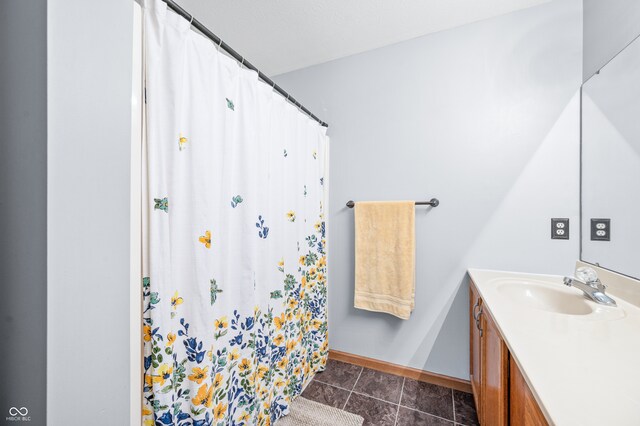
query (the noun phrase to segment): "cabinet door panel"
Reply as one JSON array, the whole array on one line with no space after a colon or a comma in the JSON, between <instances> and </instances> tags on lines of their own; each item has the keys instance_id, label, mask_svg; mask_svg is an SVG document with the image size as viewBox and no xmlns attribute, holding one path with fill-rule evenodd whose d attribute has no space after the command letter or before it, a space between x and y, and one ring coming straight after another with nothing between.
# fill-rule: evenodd
<instances>
[{"instance_id":1,"label":"cabinet door panel","mask_svg":"<svg viewBox=\"0 0 640 426\"><path fill-rule=\"evenodd\" d=\"M512 426L547 426L548 424L531 391L528 386L518 367L512 358L510 361L510 421Z\"/></svg>"},{"instance_id":2,"label":"cabinet door panel","mask_svg":"<svg viewBox=\"0 0 640 426\"><path fill-rule=\"evenodd\" d=\"M480 314L481 330L481 397L482 413L480 418L483 425L500 426L508 424L509 405L509 353L490 314L485 310Z\"/></svg>"},{"instance_id":3,"label":"cabinet door panel","mask_svg":"<svg viewBox=\"0 0 640 426\"><path fill-rule=\"evenodd\" d=\"M470 377L475 403L477 410L478 418L481 418L481 388L480 384L481 376L481 340L479 326L476 319L481 307L482 302L472 280L470 283Z\"/></svg>"}]
</instances>

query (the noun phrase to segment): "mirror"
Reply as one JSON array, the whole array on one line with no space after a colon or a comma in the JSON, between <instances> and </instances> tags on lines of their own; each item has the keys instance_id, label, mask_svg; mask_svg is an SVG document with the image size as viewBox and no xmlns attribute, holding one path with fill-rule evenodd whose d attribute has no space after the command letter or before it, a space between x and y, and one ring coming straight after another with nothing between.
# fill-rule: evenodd
<instances>
[{"instance_id":1,"label":"mirror","mask_svg":"<svg viewBox=\"0 0 640 426\"><path fill-rule=\"evenodd\" d=\"M581 260L640 279L640 39L636 39L592 77L582 85L581 200L582 205L581 222Z\"/></svg>"}]
</instances>

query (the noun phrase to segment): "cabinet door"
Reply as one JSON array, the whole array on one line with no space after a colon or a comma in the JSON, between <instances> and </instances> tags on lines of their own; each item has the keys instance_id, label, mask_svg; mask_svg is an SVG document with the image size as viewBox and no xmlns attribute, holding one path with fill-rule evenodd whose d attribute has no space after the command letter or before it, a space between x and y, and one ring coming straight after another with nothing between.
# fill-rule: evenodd
<instances>
[{"instance_id":1,"label":"cabinet door","mask_svg":"<svg viewBox=\"0 0 640 426\"><path fill-rule=\"evenodd\" d=\"M482 302L472 280L470 283L470 380L472 387L475 403L477 410L478 418L481 418L481 388L480 384L481 376L481 339L479 325L479 313L482 308Z\"/></svg>"},{"instance_id":2,"label":"cabinet door","mask_svg":"<svg viewBox=\"0 0 640 426\"><path fill-rule=\"evenodd\" d=\"M480 393L482 406L480 420L482 425L499 426L508 425L509 383L509 353L491 316L486 310L481 310L480 317L481 339L481 388Z\"/></svg>"},{"instance_id":3,"label":"cabinet door","mask_svg":"<svg viewBox=\"0 0 640 426\"><path fill-rule=\"evenodd\" d=\"M511 357L510 364L510 420L512 426L547 426L548 424L532 393L514 360Z\"/></svg>"}]
</instances>

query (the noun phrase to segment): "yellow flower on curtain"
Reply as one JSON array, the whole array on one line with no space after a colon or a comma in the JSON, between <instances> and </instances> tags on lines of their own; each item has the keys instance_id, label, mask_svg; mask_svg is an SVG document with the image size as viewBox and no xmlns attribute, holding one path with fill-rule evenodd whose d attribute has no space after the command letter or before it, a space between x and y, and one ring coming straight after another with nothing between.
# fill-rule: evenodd
<instances>
[{"instance_id":1,"label":"yellow flower on curtain","mask_svg":"<svg viewBox=\"0 0 640 426\"><path fill-rule=\"evenodd\" d=\"M151 388L153 384L153 377L149 374L145 374L144 377L145 386L149 388Z\"/></svg>"},{"instance_id":2,"label":"yellow flower on curtain","mask_svg":"<svg viewBox=\"0 0 640 426\"><path fill-rule=\"evenodd\" d=\"M221 373L217 373L215 376L214 381L213 379L212 387L217 390L222 384L224 382L224 378L222 374Z\"/></svg>"},{"instance_id":3,"label":"yellow flower on curtain","mask_svg":"<svg viewBox=\"0 0 640 426\"><path fill-rule=\"evenodd\" d=\"M208 230L206 230L204 235L199 237L199 242L203 243L208 250L211 246L211 232Z\"/></svg>"},{"instance_id":4,"label":"yellow flower on curtain","mask_svg":"<svg viewBox=\"0 0 640 426\"><path fill-rule=\"evenodd\" d=\"M273 340L273 344L277 345L275 346L280 346L284 341L284 337L282 334L278 334Z\"/></svg>"},{"instance_id":5,"label":"yellow flower on curtain","mask_svg":"<svg viewBox=\"0 0 640 426\"><path fill-rule=\"evenodd\" d=\"M227 409L227 404L222 403L224 402L219 402L217 406L215 407L214 412L214 420L216 421L220 420L225 416Z\"/></svg>"},{"instance_id":6,"label":"yellow flower on curtain","mask_svg":"<svg viewBox=\"0 0 640 426\"><path fill-rule=\"evenodd\" d=\"M278 369L284 370L287 367L288 363L288 358L282 358L278 363L277 365Z\"/></svg>"},{"instance_id":7,"label":"yellow flower on curtain","mask_svg":"<svg viewBox=\"0 0 640 426\"><path fill-rule=\"evenodd\" d=\"M224 316L220 318L215 320L214 322L214 326L217 330L221 330L227 328L228 326L228 317L226 316Z\"/></svg>"},{"instance_id":8,"label":"yellow flower on curtain","mask_svg":"<svg viewBox=\"0 0 640 426\"><path fill-rule=\"evenodd\" d=\"M228 358L230 362L237 360L238 359L239 359L240 354L237 348L234 348L230 353L229 351Z\"/></svg>"},{"instance_id":9,"label":"yellow flower on curtain","mask_svg":"<svg viewBox=\"0 0 640 426\"><path fill-rule=\"evenodd\" d=\"M285 318L284 314L279 315L281 316L276 316L273 318L274 324L275 325L277 330L281 330L285 322Z\"/></svg>"},{"instance_id":10,"label":"yellow flower on curtain","mask_svg":"<svg viewBox=\"0 0 640 426\"><path fill-rule=\"evenodd\" d=\"M176 312L177 307L183 303L183 298L178 296L178 292L177 289L171 299L172 312L171 313L171 318L175 318Z\"/></svg>"},{"instance_id":11,"label":"yellow flower on curtain","mask_svg":"<svg viewBox=\"0 0 640 426\"><path fill-rule=\"evenodd\" d=\"M194 367L192 370L192 374L188 376L188 379L199 384L201 384L203 380L207 377L209 367L199 368L201 367Z\"/></svg>"},{"instance_id":12,"label":"yellow flower on curtain","mask_svg":"<svg viewBox=\"0 0 640 426\"><path fill-rule=\"evenodd\" d=\"M295 212L292 210L291 210L286 213L287 220L291 222L295 222L296 216Z\"/></svg>"},{"instance_id":13,"label":"yellow flower on curtain","mask_svg":"<svg viewBox=\"0 0 640 426\"><path fill-rule=\"evenodd\" d=\"M179 150L181 151L185 148L188 141L188 138L182 135L182 133L180 133L179 140Z\"/></svg>"},{"instance_id":14,"label":"yellow flower on curtain","mask_svg":"<svg viewBox=\"0 0 640 426\"><path fill-rule=\"evenodd\" d=\"M164 364L160 365L157 371L157 376L153 377L153 381L160 384L161 386L164 385L165 381L169 379L171 376L173 371L173 367L168 365L169 364Z\"/></svg>"},{"instance_id":15,"label":"yellow flower on curtain","mask_svg":"<svg viewBox=\"0 0 640 426\"><path fill-rule=\"evenodd\" d=\"M238 368L241 374L244 373L245 373L251 369L252 365L251 361L247 358L243 358L239 365L238 364Z\"/></svg>"},{"instance_id":16,"label":"yellow flower on curtain","mask_svg":"<svg viewBox=\"0 0 640 426\"><path fill-rule=\"evenodd\" d=\"M258 368L256 373L259 378L262 379L263 379L265 375L269 370L269 368L268 367L264 365L260 365Z\"/></svg>"},{"instance_id":17,"label":"yellow flower on curtain","mask_svg":"<svg viewBox=\"0 0 640 426\"><path fill-rule=\"evenodd\" d=\"M183 298L179 296L177 289L174 294L171 298L171 305L173 309L175 309L180 305L183 303Z\"/></svg>"},{"instance_id":18,"label":"yellow flower on curtain","mask_svg":"<svg viewBox=\"0 0 640 426\"><path fill-rule=\"evenodd\" d=\"M205 384L198 389L196 396L192 398L192 403L196 406L202 405L208 408L212 407L213 399L213 387L209 387Z\"/></svg>"},{"instance_id":19,"label":"yellow flower on curtain","mask_svg":"<svg viewBox=\"0 0 640 426\"><path fill-rule=\"evenodd\" d=\"M176 339L176 334L171 332L167 334L167 340L166 345L169 346L173 345Z\"/></svg>"},{"instance_id":20,"label":"yellow flower on curtain","mask_svg":"<svg viewBox=\"0 0 640 426\"><path fill-rule=\"evenodd\" d=\"M148 342L151 341L152 337L152 330L151 326L145 325L143 328L143 335L144 341Z\"/></svg>"}]
</instances>

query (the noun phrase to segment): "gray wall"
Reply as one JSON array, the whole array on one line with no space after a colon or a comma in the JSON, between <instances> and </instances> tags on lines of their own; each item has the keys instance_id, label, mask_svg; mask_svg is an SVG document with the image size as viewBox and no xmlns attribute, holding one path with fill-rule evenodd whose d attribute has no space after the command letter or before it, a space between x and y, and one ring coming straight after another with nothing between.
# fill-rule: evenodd
<instances>
[{"instance_id":1,"label":"gray wall","mask_svg":"<svg viewBox=\"0 0 640 426\"><path fill-rule=\"evenodd\" d=\"M46 78L46 23L47 6L45 0L9 0L2 2L0 9L0 122L2 151L0 157L0 337L0 419L4 420L9 414L9 407L27 407L32 425L43 425L45 420L46 338L46 232L47 119L46 98L47 93Z\"/></svg>"},{"instance_id":2,"label":"gray wall","mask_svg":"<svg viewBox=\"0 0 640 426\"><path fill-rule=\"evenodd\" d=\"M131 0L48 0L48 313L47 414L48 424L54 426L95 425L124 425L129 423L129 315L130 137L133 9Z\"/></svg>"},{"instance_id":3,"label":"gray wall","mask_svg":"<svg viewBox=\"0 0 640 426\"><path fill-rule=\"evenodd\" d=\"M585 81L619 52L630 42L640 34L640 1L636 0L584 0L584 44L583 77Z\"/></svg>"},{"instance_id":4,"label":"gray wall","mask_svg":"<svg viewBox=\"0 0 640 426\"><path fill-rule=\"evenodd\" d=\"M579 89L581 82L582 0L557 0L544 5L278 76L275 80L329 124L331 142L331 184L329 262L330 348L462 378L468 378L468 285L465 269L473 267L560 274L571 273L578 254L579 132ZM416 229L417 246L416 308L409 321L353 308L353 211L344 207L347 200L427 199L435 195L442 203L436 210L417 206ZM569 241L550 240L550 217L570 217L573 234Z\"/></svg>"}]
</instances>

